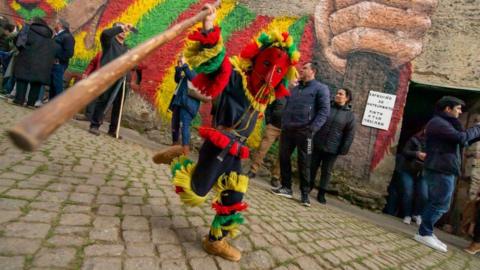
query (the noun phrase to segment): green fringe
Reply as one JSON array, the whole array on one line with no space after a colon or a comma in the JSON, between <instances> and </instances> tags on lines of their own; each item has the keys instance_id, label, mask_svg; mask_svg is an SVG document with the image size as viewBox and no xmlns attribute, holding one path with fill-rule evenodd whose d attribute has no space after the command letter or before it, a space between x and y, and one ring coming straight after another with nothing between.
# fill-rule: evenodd
<instances>
[{"instance_id":1,"label":"green fringe","mask_svg":"<svg viewBox=\"0 0 480 270\"><path fill-rule=\"evenodd\" d=\"M219 228L225 224L230 222L232 223L228 225L237 224L242 224L244 223L244 219L242 214L240 213L236 213L231 215L226 216L222 216L216 215L212 223L212 228Z\"/></svg>"},{"instance_id":2,"label":"green fringe","mask_svg":"<svg viewBox=\"0 0 480 270\"><path fill-rule=\"evenodd\" d=\"M185 160L177 162L171 165L171 169L172 177L175 177L177 171L182 169L183 168L187 167L187 165L192 164L193 164L193 161L189 160L190 159L185 159Z\"/></svg>"},{"instance_id":3,"label":"green fringe","mask_svg":"<svg viewBox=\"0 0 480 270\"><path fill-rule=\"evenodd\" d=\"M195 72L200 73L210 74L218 70L222 64L225 57L226 51L225 47L223 47L221 51L218 55L204 63L199 66L194 68Z\"/></svg>"}]
</instances>

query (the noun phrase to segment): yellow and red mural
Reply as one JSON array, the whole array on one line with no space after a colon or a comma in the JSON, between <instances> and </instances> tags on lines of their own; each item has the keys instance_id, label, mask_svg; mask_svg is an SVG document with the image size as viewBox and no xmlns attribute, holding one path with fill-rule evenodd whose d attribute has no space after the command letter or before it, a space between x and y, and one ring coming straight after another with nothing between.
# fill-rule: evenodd
<instances>
[{"instance_id":1,"label":"yellow and red mural","mask_svg":"<svg viewBox=\"0 0 480 270\"><path fill-rule=\"evenodd\" d=\"M317 0L315 10L306 11L307 16L291 17L277 17L258 14L247 6L232 0L223 0L217 14L228 56L238 54L244 45L264 30L275 29L291 33L301 54L300 64L313 59L322 65L319 78L334 90L338 87L350 87L356 96L353 109L360 121L369 91L373 90L397 95L392 121L388 131L379 131L360 126L349 159L345 161L347 171L355 171L355 178L371 178L371 172L382 171L383 164L390 163L394 156L393 150L397 143L412 70L411 61L422 52L424 36L431 24L430 19L437 5L437 0L394 1L388 0ZM76 41L75 54L70 66L70 71L81 72L100 49L99 42L100 32L118 22L131 23L139 30L139 34L131 34L127 39L128 46L133 47L164 31L172 25L197 13L205 3L215 2L212 0L2 0L0 7L13 16L18 24L38 15L51 23L57 15L68 20ZM187 33L183 33L159 49L143 62L143 79L138 93L153 105L164 118L169 118L167 107L175 88L174 69L177 57L184 50ZM261 139L261 122L249 140L250 146L257 146ZM205 124L210 123L210 109L207 103L200 111L201 121ZM275 9L275 0L269 4Z\"/></svg>"},{"instance_id":2,"label":"yellow and red mural","mask_svg":"<svg viewBox=\"0 0 480 270\"><path fill-rule=\"evenodd\" d=\"M16 15L17 24L36 16L40 16L50 22L58 15L64 17L69 21L76 40L75 54L70 66L70 71L81 72L100 49L99 42L100 32L118 22L132 23L139 31L138 35L131 34L127 39L128 46L133 47L162 32L172 25L197 13L205 3L214 2L210 0L105 0L82 1L86 5L78 5L78 0L7 0L8 6ZM297 43L302 54L301 63L311 59L314 43L313 18L308 16L302 17L273 17L258 15L247 7L232 0L224 0L217 13L218 21L222 28L222 34L226 44L228 56L238 54L244 45L263 31L273 29L290 32ZM157 108L160 115L169 118L167 108L175 87L174 76L174 69L177 56L184 49L187 33L183 33L157 51L142 63L144 67L140 94ZM209 105L201 109L202 122L209 123ZM259 127L249 142L253 145L257 145L261 137L261 129ZM81 18L75 15L79 13L85 14ZM95 2L94 5L84 2Z\"/></svg>"}]
</instances>

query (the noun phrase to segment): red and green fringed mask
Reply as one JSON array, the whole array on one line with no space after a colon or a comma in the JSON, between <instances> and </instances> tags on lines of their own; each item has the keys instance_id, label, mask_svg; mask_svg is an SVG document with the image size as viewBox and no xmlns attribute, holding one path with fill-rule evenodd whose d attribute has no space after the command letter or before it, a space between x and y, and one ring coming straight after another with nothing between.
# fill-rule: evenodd
<instances>
[{"instance_id":1,"label":"red and green fringed mask","mask_svg":"<svg viewBox=\"0 0 480 270\"><path fill-rule=\"evenodd\" d=\"M275 94L276 98L288 95L287 87L290 80L295 79L297 72L294 66L298 61L300 56L299 52L294 44L293 39L287 32L281 34L278 32L272 32L269 34L263 33L252 43L246 46L240 55L243 68L249 69L249 85L253 93L258 93L265 86L275 90Z\"/></svg>"}]
</instances>

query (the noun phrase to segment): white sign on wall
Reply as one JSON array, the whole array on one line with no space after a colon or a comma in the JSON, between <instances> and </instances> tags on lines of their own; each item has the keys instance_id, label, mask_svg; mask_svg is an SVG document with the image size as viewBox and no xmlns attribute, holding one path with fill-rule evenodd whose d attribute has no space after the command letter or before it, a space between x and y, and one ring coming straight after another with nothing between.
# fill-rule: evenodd
<instances>
[{"instance_id":1,"label":"white sign on wall","mask_svg":"<svg viewBox=\"0 0 480 270\"><path fill-rule=\"evenodd\" d=\"M388 130L390 123L396 99L396 95L389 94L373 91L369 91L369 94L365 110L362 121L362 125L384 130Z\"/></svg>"}]
</instances>

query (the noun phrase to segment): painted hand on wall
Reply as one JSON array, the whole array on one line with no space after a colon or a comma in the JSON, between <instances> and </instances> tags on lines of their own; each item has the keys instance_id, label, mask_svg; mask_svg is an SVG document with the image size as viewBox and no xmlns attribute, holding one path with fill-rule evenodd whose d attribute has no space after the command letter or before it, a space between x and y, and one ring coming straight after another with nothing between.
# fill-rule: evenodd
<instances>
[{"instance_id":1,"label":"painted hand on wall","mask_svg":"<svg viewBox=\"0 0 480 270\"><path fill-rule=\"evenodd\" d=\"M315 27L317 39L322 46L323 54L334 69L341 73L345 73L347 62L346 58L349 53L357 51L371 52L390 57L393 68L411 61L421 53L425 33L431 25L430 17L437 5L437 0L373 0L369 1L357 0L319 0L315 10Z\"/></svg>"}]
</instances>

